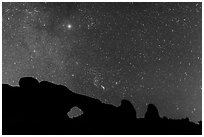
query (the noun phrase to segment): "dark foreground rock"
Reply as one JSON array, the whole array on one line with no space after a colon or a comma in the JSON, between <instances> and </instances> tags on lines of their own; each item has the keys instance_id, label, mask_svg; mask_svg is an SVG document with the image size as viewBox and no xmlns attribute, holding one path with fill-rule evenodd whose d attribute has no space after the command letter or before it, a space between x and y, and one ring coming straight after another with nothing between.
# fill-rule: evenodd
<instances>
[{"instance_id":1,"label":"dark foreground rock","mask_svg":"<svg viewBox=\"0 0 204 137\"><path fill-rule=\"evenodd\" d=\"M13 87L3 83L2 92L2 134L6 135L8 134L39 135L54 135L59 134L63 135L68 134L74 134L78 135L83 134L117 134L115 135L124 134L194 134L202 134L202 121L197 124L190 122L188 118L179 120L176 120L164 118L160 118L157 108L153 104L149 104L145 117L138 119L136 116L136 112L132 104L126 100L122 100L119 107L102 103L98 100L82 95L74 93L65 87L60 85L56 85L45 81L39 83L36 79L30 78L22 78L19 82L20 87ZM72 119L67 116L67 112L74 106L79 107L83 112L82 116Z\"/></svg>"}]
</instances>

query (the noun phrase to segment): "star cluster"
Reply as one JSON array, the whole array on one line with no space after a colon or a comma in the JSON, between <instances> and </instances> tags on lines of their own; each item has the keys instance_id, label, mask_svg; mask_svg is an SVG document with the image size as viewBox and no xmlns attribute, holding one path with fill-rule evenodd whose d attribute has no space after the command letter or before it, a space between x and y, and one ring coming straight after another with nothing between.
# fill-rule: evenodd
<instances>
[{"instance_id":1,"label":"star cluster","mask_svg":"<svg viewBox=\"0 0 204 137\"><path fill-rule=\"evenodd\" d=\"M2 56L2 75L3 83L7 83L13 85L17 85L20 78L26 76L31 76L36 78L40 81L44 80L59 84L64 85L78 93L83 94L99 99L103 102L119 105L121 99L129 99L134 105L138 117L142 117L146 111L146 105L153 102L158 108L161 116L166 116L172 118L179 118L188 117L193 121L201 120L202 88L202 75L201 77L202 61L202 3L3 3L2 6Z\"/></svg>"}]
</instances>

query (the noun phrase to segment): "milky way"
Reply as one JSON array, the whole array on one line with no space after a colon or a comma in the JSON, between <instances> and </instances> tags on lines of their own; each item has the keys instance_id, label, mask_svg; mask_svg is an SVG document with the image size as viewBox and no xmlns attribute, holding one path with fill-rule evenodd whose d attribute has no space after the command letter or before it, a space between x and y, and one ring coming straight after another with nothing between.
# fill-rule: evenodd
<instances>
[{"instance_id":1,"label":"milky way","mask_svg":"<svg viewBox=\"0 0 204 137\"><path fill-rule=\"evenodd\" d=\"M64 85L75 92L99 99L103 102L118 105L120 104L121 99L128 99L133 103L137 113L137 117L143 117L149 103L155 104L158 108L161 116L166 116L170 118L183 118L188 117L193 121L201 120L202 88L201 64L202 50L202 3L2 3L2 22L2 75L3 83L7 83L13 85L17 85L20 77L31 76L36 78L40 81L48 81L58 84Z\"/></svg>"}]
</instances>

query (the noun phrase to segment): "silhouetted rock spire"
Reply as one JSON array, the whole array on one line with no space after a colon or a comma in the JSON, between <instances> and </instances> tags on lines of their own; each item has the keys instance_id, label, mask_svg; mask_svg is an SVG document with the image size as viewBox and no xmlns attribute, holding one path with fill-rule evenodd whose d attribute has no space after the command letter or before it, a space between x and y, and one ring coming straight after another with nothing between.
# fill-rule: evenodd
<instances>
[{"instance_id":1,"label":"silhouetted rock spire","mask_svg":"<svg viewBox=\"0 0 204 137\"><path fill-rule=\"evenodd\" d=\"M145 119L152 120L156 120L160 119L159 113L157 108L155 108L157 107L152 104L149 104L147 110L146 114L145 115Z\"/></svg>"},{"instance_id":2,"label":"silhouetted rock spire","mask_svg":"<svg viewBox=\"0 0 204 137\"><path fill-rule=\"evenodd\" d=\"M119 108L121 112L122 112L124 117L126 117L130 119L135 119L136 117L136 112L132 104L127 100L123 100L122 99L121 104Z\"/></svg>"}]
</instances>

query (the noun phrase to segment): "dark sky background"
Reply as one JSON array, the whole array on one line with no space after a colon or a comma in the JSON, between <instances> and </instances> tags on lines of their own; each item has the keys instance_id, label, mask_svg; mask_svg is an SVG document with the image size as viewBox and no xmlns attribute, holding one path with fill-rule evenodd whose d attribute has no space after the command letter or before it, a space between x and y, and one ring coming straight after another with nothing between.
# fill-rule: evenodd
<instances>
[{"instance_id":1,"label":"dark sky background","mask_svg":"<svg viewBox=\"0 0 204 137\"><path fill-rule=\"evenodd\" d=\"M112 104L119 105L121 99L128 99L133 103L137 113L137 117L143 117L149 103L155 104L159 110L161 116L165 116L169 118L183 118L188 117L194 122L201 120L202 100L202 19L202 3L3 3L2 6L3 13L2 34L2 77L3 83L7 83L13 85L17 85L20 77L31 76L36 78L40 81L44 80L59 84L64 85L75 92L99 99L103 102Z\"/></svg>"}]
</instances>

